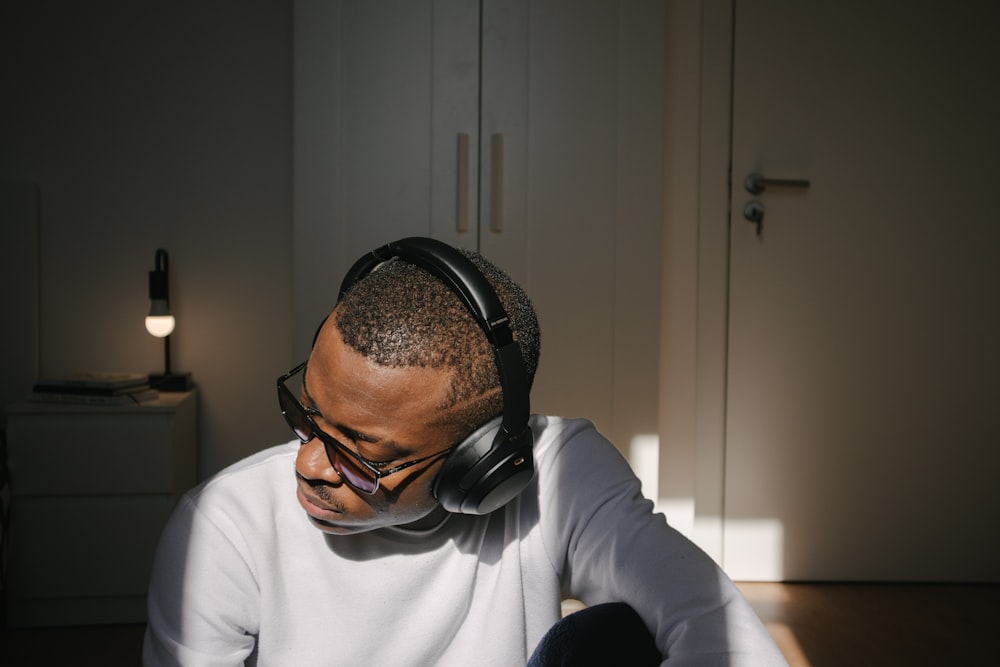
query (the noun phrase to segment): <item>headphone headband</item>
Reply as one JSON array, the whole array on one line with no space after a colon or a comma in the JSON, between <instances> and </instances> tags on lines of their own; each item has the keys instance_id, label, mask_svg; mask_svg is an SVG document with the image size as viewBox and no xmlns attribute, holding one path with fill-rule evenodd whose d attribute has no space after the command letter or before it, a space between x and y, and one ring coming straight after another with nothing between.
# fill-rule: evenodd
<instances>
[{"instance_id":1,"label":"headphone headband","mask_svg":"<svg viewBox=\"0 0 1000 667\"><path fill-rule=\"evenodd\" d=\"M493 350L503 397L503 416L481 426L460 443L445 461L433 485L433 494L447 511L474 514L486 514L509 502L530 482L534 471L532 450L533 435L529 426L529 385L520 346L513 336L509 318L493 287L475 264L455 248L434 239L411 236L377 248L355 262L344 278L338 298L338 304L351 288L382 263L397 259L423 268L446 285L460 298L483 331Z\"/></svg>"},{"instance_id":2,"label":"headphone headband","mask_svg":"<svg viewBox=\"0 0 1000 667\"><path fill-rule=\"evenodd\" d=\"M449 287L463 302L486 336L493 350L503 395L504 409L503 428L508 433L516 433L526 428L530 411L528 383L519 344L514 340L509 318L495 291L481 271L464 255L451 246L435 239L422 237L409 237L376 248L356 262L347 273L341 286L338 301L342 300L351 287L384 262L397 259L423 268Z\"/></svg>"}]
</instances>

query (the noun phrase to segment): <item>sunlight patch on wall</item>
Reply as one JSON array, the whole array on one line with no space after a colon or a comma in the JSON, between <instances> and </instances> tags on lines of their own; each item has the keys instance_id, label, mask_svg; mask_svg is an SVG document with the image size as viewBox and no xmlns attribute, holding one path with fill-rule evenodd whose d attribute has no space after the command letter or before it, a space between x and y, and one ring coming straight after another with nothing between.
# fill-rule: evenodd
<instances>
[{"instance_id":1,"label":"sunlight patch on wall","mask_svg":"<svg viewBox=\"0 0 1000 667\"><path fill-rule=\"evenodd\" d=\"M641 482L643 495L657 504L658 494L659 464L659 452L660 444L658 435L643 434L634 436L629 447L628 459L633 470ZM659 507L655 511L662 511Z\"/></svg>"},{"instance_id":2,"label":"sunlight patch on wall","mask_svg":"<svg viewBox=\"0 0 1000 667\"><path fill-rule=\"evenodd\" d=\"M643 434L634 437L630 443L628 457L631 467L641 481L643 495L654 502L654 511L663 513L671 526L690 539L694 540L695 522L695 503L693 497L660 497L659 492L659 472L660 440L658 435Z\"/></svg>"},{"instance_id":3,"label":"sunlight patch on wall","mask_svg":"<svg viewBox=\"0 0 1000 667\"><path fill-rule=\"evenodd\" d=\"M669 524L689 539L694 541L695 533L695 504L693 498L679 497L660 497L657 504L658 510L664 513Z\"/></svg>"},{"instance_id":4,"label":"sunlight patch on wall","mask_svg":"<svg viewBox=\"0 0 1000 667\"><path fill-rule=\"evenodd\" d=\"M780 581L783 577L783 527L780 521L772 519L725 519L724 524L724 549L723 568L730 577L737 581Z\"/></svg>"}]
</instances>

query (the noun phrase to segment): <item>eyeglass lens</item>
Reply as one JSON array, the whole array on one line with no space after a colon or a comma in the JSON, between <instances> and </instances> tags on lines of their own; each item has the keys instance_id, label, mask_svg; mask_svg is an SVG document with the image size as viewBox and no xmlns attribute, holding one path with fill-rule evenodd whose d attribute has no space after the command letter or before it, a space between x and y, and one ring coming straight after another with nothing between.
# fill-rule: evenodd
<instances>
[{"instance_id":1,"label":"eyeglass lens","mask_svg":"<svg viewBox=\"0 0 1000 667\"><path fill-rule=\"evenodd\" d=\"M364 469L349 455L343 452L333 438L316 427L313 421L304 408L287 387L282 386L279 392L279 402L286 421L301 442L305 443L317 436L323 443L329 460L333 468L353 487L367 494L374 494L378 485L378 479L372 472Z\"/></svg>"}]
</instances>

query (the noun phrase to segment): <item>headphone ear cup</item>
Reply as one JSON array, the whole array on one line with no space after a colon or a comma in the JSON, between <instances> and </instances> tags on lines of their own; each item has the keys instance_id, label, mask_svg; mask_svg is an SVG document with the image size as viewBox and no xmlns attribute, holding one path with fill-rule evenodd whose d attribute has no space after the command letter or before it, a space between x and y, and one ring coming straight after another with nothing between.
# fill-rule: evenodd
<instances>
[{"instance_id":1,"label":"headphone ear cup","mask_svg":"<svg viewBox=\"0 0 1000 667\"><path fill-rule=\"evenodd\" d=\"M432 490L435 497L448 512L479 515L488 514L513 499L527 486L534 474L533 435L529 427L522 433L512 437L501 429L502 417L496 417L474 431L448 456L436 478Z\"/></svg>"}]
</instances>

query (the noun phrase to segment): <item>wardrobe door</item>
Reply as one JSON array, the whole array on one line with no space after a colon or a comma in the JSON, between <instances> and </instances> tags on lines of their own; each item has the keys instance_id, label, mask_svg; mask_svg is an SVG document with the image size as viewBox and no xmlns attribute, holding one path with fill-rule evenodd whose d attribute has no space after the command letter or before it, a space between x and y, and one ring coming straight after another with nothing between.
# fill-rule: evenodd
<instances>
[{"instance_id":1,"label":"wardrobe door","mask_svg":"<svg viewBox=\"0 0 1000 667\"><path fill-rule=\"evenodd\" d=\"M661 3L568 1L537 3L489 1L483 3L481 175L479 245L483 252L511 271L530 293L541 320L543 338L541 366L531 398L534 411L593 419L627 454L634 445L657 448L660 270L660 231L662 222L664 39L665 20Z\"/></svg>"},{"instance_id":2,"label":"wardrobe door","mask_svg":"<svg viewBox=\"0 0 1000 667\"><path fill-rule=\"evenodd\" d=\"M434 236L465 245L456 231L462 218L473 221L471 236L475 236L476 178L478 135L479 5L459 0L344 0L339 2L298 0L295 4L293 270L296 358L307 356L313 330L334 303L339 282L354 260L378 245L410 235ZM462 165L472 165L462 174L458 169Z\"/></svg>"}]
</instances>

